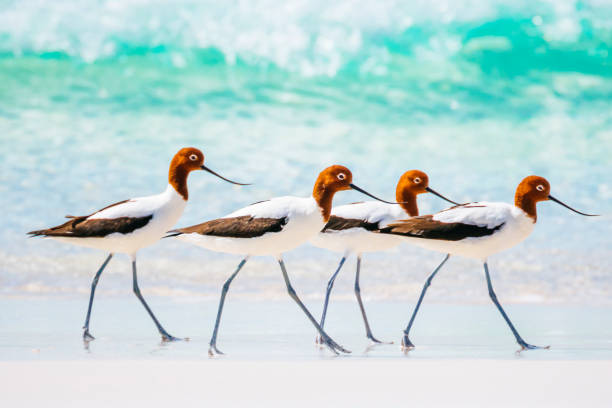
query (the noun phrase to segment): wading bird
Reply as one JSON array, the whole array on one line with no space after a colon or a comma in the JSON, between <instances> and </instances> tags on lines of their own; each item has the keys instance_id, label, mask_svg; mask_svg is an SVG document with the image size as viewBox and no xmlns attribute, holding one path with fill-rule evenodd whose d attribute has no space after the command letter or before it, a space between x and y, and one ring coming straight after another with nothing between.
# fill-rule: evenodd
<instances>
[{"instance_id":1,"label":"wading bird","mask_svg":"<svg viewBox=\"0 0 612 408\"><path fill-rule=\"evenodd\" d=\"M223 286L214 329L210 344L209 355L224 354L218 350L216 343L225 298L231 283L250 257L260 255L276 255L290 297L295 301L318 331L324 344L334 353L349 352L334 341L326 334L299 298L290 282L282 256L283 253L296 247L307 241L319 232L330 218L334 194L339 191L354 189L375 199L380 200L353 184L351 172L345 166L334 165L323 170L316 180L311 197L305 198L289 196L279 197L253 204L221 218L196 225L171 231L169 236L194 244L213 251L244 255L242 260Z\"/></svg>"},{"instance_id":2,"label":"wading bird","mask_svg":"<svg viewBox=\"0 0 612 408\"><path fill-rule=\"evenodd\" d=\"M32 236L42 236L76 245L103 250L109 254L94 276L85 323L83 329L83 340L88 341L95 339L89 332L90 318L95 290L102 272L115 253L124 253L130 256L132 265L133 291L153 320L164 341L178 340L163 328L142 296L137 281L136 258L137 251L158 241L178 220L182 214L188 199L187 179L190 172L196 170L204 170L230 183L244 185L224 178L204 165L204 154L196 148L183 148L177 152L170 163L168 181L168 188L161 194L125 200L108 206L87 216L67 216L70 220L63 224L52 228L28 232Z\"/></svg>"},{"instance_id":3,"label":"wading bird","mask_svg":"<svg viewBox=\"0 0 612 408\"><path fill-rule=\"evenodd\" d=\"M357 262L354 289L365 326L366 335L373 343L383 343L373 336L362 301L359 279L362 255L365 252L373 252L386 250L399 245L402 241L401 237L389 234L380 234L375 232L391 223L409 217L418 216L417 195L425 193L431 193L449 202L456 204L429 187L429 180L427 174L418 170L411 170L406 172L400 177L396 189L396 200L399 204L389 204L376 201L369 201L334 207L329 220L323 229L309 242L318 247L343 253L340 263L328 282L320 325L324 327L330 294L337 276L348 256L353 253L357 255ZM321 341L318 336L317 342Z\"/></svg>"},{"instance_id":4,"label":"wading bird","mask_svg":"<svg viewBox=\"0 0 612 408\"><path fill-rule=\"evenodd\" d=\"M531 345L523 340L500 304L492 287L487 260L490 255L515 246L529 236L533 230L537 219L536 204L541 201L551 200L579 214L586 216L595 216L577 211L550 195L550 184L546 179L536 176L528 176L518 185L515 195L514 205L497 202L478 202L460 205L434 214L416 217L394 223L381 229L380 233L402 236L409 242L418 246L448 254L427 279L402 339L402 346L405 351L414 347L409 338L409 333L424 296L434 277L452 254L483 261L489 295L511 330L522 350L526 349L549 348Z\"/></svg>"}]
</instances>

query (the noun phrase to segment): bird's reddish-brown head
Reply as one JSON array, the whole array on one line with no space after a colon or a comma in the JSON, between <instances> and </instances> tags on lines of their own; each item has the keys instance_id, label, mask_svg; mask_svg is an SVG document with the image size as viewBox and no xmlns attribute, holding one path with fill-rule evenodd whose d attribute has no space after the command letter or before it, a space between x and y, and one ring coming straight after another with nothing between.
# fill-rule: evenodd
<instances>
[{"instance_id":1,"label":"bird's reddish-brown head","mask_svg":"<svg viewBox=\"0 0 612 408\"><path fill-rule=\"evenodd\" d=\"M515 205L520 208L532 218L534 222L537 220L537 215L536 204L541 201L545 201L549 199L550 189L550 184L545 178L538 176L532 175L524 178L518 186L515 195Z\"/></svg>"},{"instance_id":2,"label":"bird's reddish-brown head","mask_svg":"<svg viewBox=\"0 0 612 408\"><path fill-rule=\"evenodd\" d=\"M202 169L204 162L204 154L199 149L191 147L187 147L179 150L174 156L170 164L168 180L175 190L186 200L188 199L187 177L191 171Z\"/></svg>"},{"instance_id":3,"label":"bird's reddish-brown head","mask_svg":"<svg viewBox=\"0 0 612 408\"><path fill-rule=\"evenodd\" d=\"M418 216L419 214L417 203L417 195L425 193L431 193L453 204L457 204L457 203L445 197L429 187L429 179L426 173L419 170L408 170L399 179L396 189L396 200L406 212L409 216Z\"/></svg>"},{"instance_id":4,"label":"bird's reddish-brown head","mask_svg":"<svg viewBox=\"0 0 612 408\"><path fill-rule=\"evenodd\" d=\"M352 178L352 174L350 170L344 166L340 165L333 165L321 171L315 183L315 189L323 189L334 192L351 189Z\"/></svg>"},{"instance_id":5,"label":"bird's reddish-brown head","mask_svg":"<svg viewBox=\"0 0 612 408\"><path fill-rule=\"evenodd\" d=\"M548 200L548 197L550 193L550 184L545 178L538 176L532 175L524 178L518 186L516 192L515 198L519 196L526 197L535 202L544 201Z\"/></svg>"},{"instance_id":6,"label":"bird's reddish-brown head","mask_svg":"<svg viewBox=\"0 0 612 408\"><path fill-rule=\"evenodd\" d=\"M396 192L397 200L400 201L400 194L411 194L415 195L424 193L428 193L427 188L429 184L429 180L427 175L425 172L418 170L409 170L404 173L400 178L397 185Z\"/></svg>"},{"instance_id":7,"label":"bird's reddish-brown head","mask_svg":"<svg viewBox=\"0 0 612 408\"><path fill-rule=\"evenodd\" d=\"M176 153L171 162L169 172L169 182L178 193L186 200L188 199L187 178L190 172L196 170L204 170L230 183L240 185L248 185L241 183L235 182L220 175L204 165L204 155L199 149L191 147L183 148Z\"/></svg>"},{"instance_id":8,"label":"bird's reddish-brown head","mask_svg":"<svg viewBox=\"0 0 612 408\"><path fill-rule=\"evenodd\" d=\"M313 190L313 196L321 209L323 219L326 223L331 215L332 202L334 194L338 191L347 190L351 189L352 178L352 174L350 170L344 166L338 165L333 165L320 172L315 182Z\"/></svg>"},{"instance_id":9,"label":"bird's reddish-brown head","mask_svg":"<svg viewBox=\"0 0 612 408\"><path fill-rule=\"evenodd\" d=\"M594 214L587 214L579 211L571 207L549 194L551 189L550 184L545 178L533 175L525 177L518 186L515 195L515 205L523 210L528 216L532 218L535 224L537 217L536 204L541 201L551 200L572 211L581 215L588 216L597 216Z\"/></svg>"},{"instance_id":10,"label":"bird's reddish-brown head","mask_svg":"<svg viewBox=\"0 0 612 408\"><path fill-rule=\"evenodd\" d=\"M344 166L338 165L334 165L327 168L320 173L315 183L313 190L313 196L321 209L324 221L327 222L330 216L333 196L337 191L348 190L355 190L375 199L384 202L391 204L396 204L381 199L371 194L352 183L352 174L350 170Z\"/></svg>"},{"instance_id":11,"label":"bird's reddish-brown head","mask_svg":"<svg viewBox=\"0 0 612 408\"><path fill-rule=\"evenodd\" d=\"M418 194L427 193L426 187L427 189L429 181L427 174L419 170L408 170L399 179L396 189L396 200L406 212L409 216L418 216L419 214L416 197Z\"/></svg>"},{"instance_id":12,"label":"bird's reddish-brown head","mask_svg":"<svg viewBox=\"0 0 612 408\"><path fill-rule=\"evenodd\" d=\"M170 168L180 168L184 171L191 172L189 171L200 170L202 165L204 164L204 155L199 149L192 147L187 147L179 150L174 156L171 162Z\"/></svg>"}]
</instances>

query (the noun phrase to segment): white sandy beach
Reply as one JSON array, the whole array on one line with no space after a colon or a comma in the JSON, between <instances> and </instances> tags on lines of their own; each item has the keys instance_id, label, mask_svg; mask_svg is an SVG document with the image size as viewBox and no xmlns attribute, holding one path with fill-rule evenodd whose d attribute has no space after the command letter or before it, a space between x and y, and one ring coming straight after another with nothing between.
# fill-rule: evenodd
<instances>
[{"instance_id":1,"label":"white sandy beach","mask_svg":"<svg viewBox=\"0 0 612 408\"><path fill-rule=\"evenodd\" d=\"M292 362L250 361L116 361L8 362L0 363L3 405L7 407L47 407L202 406L290 406L295 407L334 406L370 407L385 406L526 407L609 407L612 402L610 379L612 375L612 361L524 361L490 360L411 361L403 359L370 361L366 359L331 359L333 360Z\"/></svg>"}]
</instances>

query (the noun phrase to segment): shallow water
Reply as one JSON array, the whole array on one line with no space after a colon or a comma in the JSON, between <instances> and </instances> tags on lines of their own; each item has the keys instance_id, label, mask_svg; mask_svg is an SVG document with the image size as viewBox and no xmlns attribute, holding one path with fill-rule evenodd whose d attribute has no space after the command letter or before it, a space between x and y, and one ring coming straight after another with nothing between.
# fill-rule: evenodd
<instances>
[{"instance_id":1,"label":"shallow water","mask_svg":"<svg viewBox=\"0 0 612 408\"><path fill-rule=\"evenodd\" d=\"M539 345L551 345L551 349L515 353L518 347L494 305L424 304L414 324L411 339L417 347L405 356L399 349L398 342L413 306L413 302L365 302L374 335L383 341L395 341L392 345L369 346L356 302L341 301L331 304L326 325L329 333L335 340L352 351L352 355L337 358L366 359L514 359L539 360L612 359L612 314L609 307L522 305L509 305L505 308L526 341ZM149 303L166 329L175 336L189 336L191 341L162 344L152 323L136 298L100 298L95 302L91 323L91 333L98 338L84 348L80 329L86 308L86 298L72 299L23 299L2 297L0 305L5 312L0 318L0 360L78 360L105 359L207 360L208 339L212 331L217 302L163 297L150 297ZM220 358L230 360L313 360L334 358L332 354L314 345L315 331L306 318L291 300L267 301L245 301L232 299L230 294L225 308L218 341L219 348L227 354ZM320 313L320 302L306 302L316 316Z\"/></svg>"},{"instance_id":2,"label":"shallow water","mask_svg":"<svg viewBox=\"0 0 612 408\"><path fill-rule=\"evenodd\" d=\"M318 171L333 163L342 163L353 169L355 183L387 199L393 199L396 181L405 170L418 168L428 172L432 187L457 201L485 200L512 201L515 186L524 176L535 173L549 178L553 194L576 208L606 215L596 219L583 218L552 203L540 203L538 226L527 242L490 260L498 286L515 302L612 304L611 228L612 118L609 107L612 90L612 6L606 2L562 0L536 3L526 1L408 2L383 1L354 7L351 2L290 1L281 7L269 1L225 3L180 1L28 2L0 0L0 206L4 213L0 235L0 292L6 294L84 293L103 254L56 243L25 238L26 231L59 224L65 214L85 214L118 200L163 191L169 159L180 146L191 145L203 148L208 166L229 177L255 185L239 189L202 173L190 176L190 204L179 224L183 226L217 217L252 202L284 194L308 195ZM216 288L240 260L164 241L141 252L142 272L155 283L157 293L216 297ZM399 251L365 257L372 297L382 300L416 294L440 255L403 246ZM318 298L339 256L305 246L287 255L290 270L309 296ZM469 261L453 260L440 277L448 290L431 295L441 301L470 302L481 293L482 267ZM246 296L268 299L284 296L273 262L255 259L244 272L262 279L237 288ZM125 292L120 275L126 271L125 261L114 261L105 275L111 292ZM433 197L419 197L422 214L445 208L445 203ZM363 200L356 192L338 194L336 204ZM340 296L351 297L349 277L338 289Z\"/></svg>"}]
</instances>

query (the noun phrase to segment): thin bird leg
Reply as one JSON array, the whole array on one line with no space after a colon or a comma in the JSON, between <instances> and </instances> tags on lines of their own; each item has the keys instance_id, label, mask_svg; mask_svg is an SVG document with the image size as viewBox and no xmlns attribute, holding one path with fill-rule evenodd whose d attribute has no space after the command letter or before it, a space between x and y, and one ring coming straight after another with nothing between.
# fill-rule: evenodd
<instances>
[{"instance_id":1,"label":"thin bird leg","mask_svg":"<svg viewBox=\"0 0 612 408\"><path fill-rule=\"evenodd\" d=\"M216 354L225 354L217 348L216 344L218 332L224 304L226 295L233 280L237 275L247 261L249 257L247 256L240 262L235 271L226 281L223 286L219 303L216 320L213 333L209 345L209 349L208 353L210 357L214 356Z\"/></svg>"},{"instance_id":2,"label":"thin bird leg","mask_svg":"<svg viewBox=\"0 0 612 408\"><path fill-rule=\"evenodd\" d=\"M520 351L527 349L547 349L551 346L540 347L542 346L536 346L526 343L519 334L512 323L509 318L500 304L494 291L492 286L487 262L485 262L484 267L487 283L489 295L491 299L496 306L499 311L508 325L515 337L517 342L521 347Z\"/></svg>"},{"instance_id":3,"label":"thin bird leg","mask_svg":"<svg viewBox=\"0 0 612 408\"><path fill-rule=\"evenodd\" d=\"M336 270L331 277L328 282L326 293L323 310L321 319L320 324L321 328L325 328L324 327L326 316L330 295L333 288L334 282L339 272L343 265L346 260L346 255L342 257ZM317 335L316 342L317 344L321 344L321 337Z\"/></svg>"},{"instance_id":4,"label":"thin bird leg","mask_svg":"<svg viewBox=\"0 0 612 408\"><path fill-rule=\"evenodd\" d=\"M373 336L366 314L365 309L362 302L360 286L359 282L360 276L361 256L360 253L357 257L357 262L355 280L354 290L361 312L365 326L366 331L366 335L372 342L380 344L392 344L392 342L384 342L380 341Z\"/></svg>"},{"instance_id":5,"label":"thin bird leg","mask_svg":"<svg viewBox=\"0 0 612 408\"><path fill-rule=\"evenodd\" d=\"M100 277L103 271L113 256L111 252L100 267L95 275L91 285L91 289L88 308L84 326L83 327L83 341L87 342L95 339L96 338L89 333L89 325L94 296L97 285Z\"/></svg>"},{"instance_id":6,"label":"thin bird leg","mask_svg":"<svg viewBox=\"0 0 612 408\"><path fill-rule=\"evenodd\" d=\"M350 353L350 351L346 349L339 345L329 337L321 327L306 307L301 301L298 296L291 284L283 261L279 255L278 260L288 292L291 298L295 301L318 331L321 336L323 343L335 354L339 354L339 352Z\"/></svg>"},{"instance_id":7,"label":"thin bird leg","mask_svg":"<svg viewBox=\"0 0 612 408\"><path fill-rule=\"evenodd\" d=\"M162 341L166 342L170 341L182 340L171 335L163 328L146 302L141 293L138 285L137 276L136 262L135 258L132 262L133 280L133 291L147 311L156 325L158 330L162 337Z\"/></svg>"},{"instance_id":8,"label":"thin bird leg","mask_svg":"<svg viewBox=\"0 0 612 408\"><path fill-rule=\"evenodd\" d=\"M410 331L417 313L423 300L427 290L431 283L433 279L441 268L447 261L450 257L450 254L447 254L443 260L430 275L427 279L422 290L414 311L411 317L407 327L404 331L404 334L402 340L402 349L406 351L411 349L415 347L413 343L409 339L409 333Z\"/></svg>"}]
</instances>

